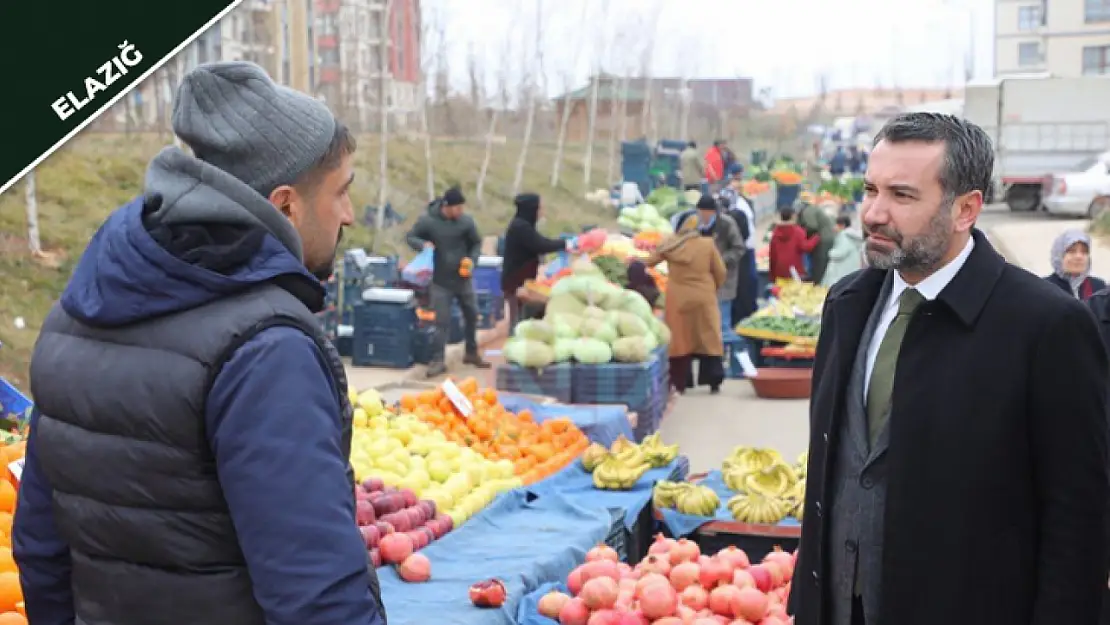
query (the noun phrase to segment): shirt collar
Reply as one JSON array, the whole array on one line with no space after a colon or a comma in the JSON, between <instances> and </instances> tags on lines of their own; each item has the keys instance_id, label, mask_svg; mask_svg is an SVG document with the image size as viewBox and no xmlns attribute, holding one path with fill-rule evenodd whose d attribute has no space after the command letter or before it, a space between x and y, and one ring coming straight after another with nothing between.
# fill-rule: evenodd
<instances>
[{"instance_id":1,"label":"shirt collar","mask_svg":"<svg viewBox=\"0 0 1110 625\"><path fill-rule=\"evenodd\" d=\"M964 265L969 257L974 247L974 239L970 236L965 246L955 258L913 287L904 281L900 274L894 271L892 290L888 305L898 306L898 300L904 290L914 288L928 301L934 301L953 279Z\"/></svg>"}]
</instances>

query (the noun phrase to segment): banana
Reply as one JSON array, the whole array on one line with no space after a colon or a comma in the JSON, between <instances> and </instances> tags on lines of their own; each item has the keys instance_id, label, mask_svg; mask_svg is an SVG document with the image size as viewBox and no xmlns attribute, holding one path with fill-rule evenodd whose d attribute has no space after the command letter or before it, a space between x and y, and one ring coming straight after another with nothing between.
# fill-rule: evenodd
<instances>
[{"instance_id":1,"label":"banana","mask_svg":"<svg viewBox=\"0 0 1110 625\"><path fill-rule=\"evenodd\" d=\"M704 486L696 486L681 494L677 499L675 507L681 513L702 516L713 516L720 504L720 500L717 494L711 488Z\"/></svg>"},{"instance_id":2,"label":"banana","mask_svg":"<svg viewBox=\"0 0 1110 625\"><path fill-rule=\"evenodd\" d=\"M771 497L758 493L749 493L734 496L726 504L730 512L737 521L756 524L776 524L782 521L791 510L783 500Z\"/></svg>"},{"instance_id":3,"label":"banana","mask_svg":"<svg viewBox=\"0 0 1110 625\"><path fill-rule=\"evenodd\" d=\"M776 465L762 470L750 472L744 476L742 491L748 493L758 493L768 497L782 497L793 485L797 481L792 471L784 465Z\"/></svg>"},{"instance_id":4,"label":"banana","mask_svg":"<svg viewBox=\"0 0 1110 625\"><path fill-rule=\"evenodd\" d=\"M597 443L593 443L582 453L581 462L586 471L592 472L594 469L610 456L609 451L604 446Z\"/></svg>"},{"instance_id":5,"label":"banana","mask_svg":"<svg viewBox=\"0 0 1110 625\"><path fill-rule=\"evenodd\" d=\"M637 446L622 435L610 446L610 452L615 455L632 448L636 448Z\"/></svg>"},{"instance_id":6,"label":"banana","mask_svg":"<svg viewBox=\"0 0 1110 625\"><path fill-rule=\"evenodd\" d=\"M610 458L599 465L595 470L593 476L593 483L598 489L619 490L630 490L647 471L651 469L651 465L645 462L634 465L626 464L615 458Z\"/></svg>"}]
</instances>

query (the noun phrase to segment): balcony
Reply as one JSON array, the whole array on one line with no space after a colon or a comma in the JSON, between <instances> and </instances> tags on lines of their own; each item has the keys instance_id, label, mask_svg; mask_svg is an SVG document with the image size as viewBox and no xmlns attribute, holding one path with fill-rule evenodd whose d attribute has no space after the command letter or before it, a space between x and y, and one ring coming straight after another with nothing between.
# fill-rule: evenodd
<instances>
[{"instance_id":1,"label":"balcony","mask_svg":"<svg viewBox=\"0 0 1110 625\"><path fill-rule=\"evenodd\" d=\"M318 14L336 14L340 12L341 0L315 0L315 12Z\"/></svg>"}]
</instances>

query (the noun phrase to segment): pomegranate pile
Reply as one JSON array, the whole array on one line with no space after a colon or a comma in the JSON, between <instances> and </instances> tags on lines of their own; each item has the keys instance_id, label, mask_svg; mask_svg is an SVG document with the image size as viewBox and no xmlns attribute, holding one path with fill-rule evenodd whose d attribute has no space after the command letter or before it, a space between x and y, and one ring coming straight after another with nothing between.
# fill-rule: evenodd
<instances>
[{"instance_id":1,"label":"pomegranate pile","mask_svg":"<svg viewBox=\"0 0 1110 625\"><path fill-rule=\"evenodd\" d=\"M356 520L375 568L384 564L400 565L412 554L448 533L453 527L453 520L445 514L437 514L435 502L427 500L418 500L413 490L386 487L380 479L368 478L356 487Z\"/></svg>"},{"instance_id":2,"label":"pomegranate pile","mask_svg":"<svg viewBox=\"0 0 1110 625\"><path fill-rule=\"evenodd\" d=\"M786 625L790 622L785 609L797 556L777 548L757 564L752 564L744 550L728 547L711 556L703 554L697 544L686 539L672 540L659 534L650 548L648 556L634 568L620 561L615 551L601 544L588 552L586 562L571 572L566 581L570 594L554 591L539 599L539 613L564 625Z\"/></svg>"}]
</instances>

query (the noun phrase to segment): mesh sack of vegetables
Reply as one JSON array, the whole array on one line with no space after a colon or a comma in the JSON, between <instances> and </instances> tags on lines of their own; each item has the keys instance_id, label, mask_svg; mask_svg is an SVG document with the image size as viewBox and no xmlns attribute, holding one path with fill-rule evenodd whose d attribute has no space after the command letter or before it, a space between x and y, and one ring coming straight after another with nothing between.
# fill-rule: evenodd
<instances>
[{"instance_id":1,"label":"mesh sack of vegetables","mask_svg":"<svg viewBox=\"0 0 1110 625\"><path fill-rule=\"evenodd\" d=\"M553 347L540 341L518 338L514 338L506 342L502 352L507 361L524 367L535 368L541 368L550 364L555 361L555 351Z\"/></svg>"}]
</instances>

